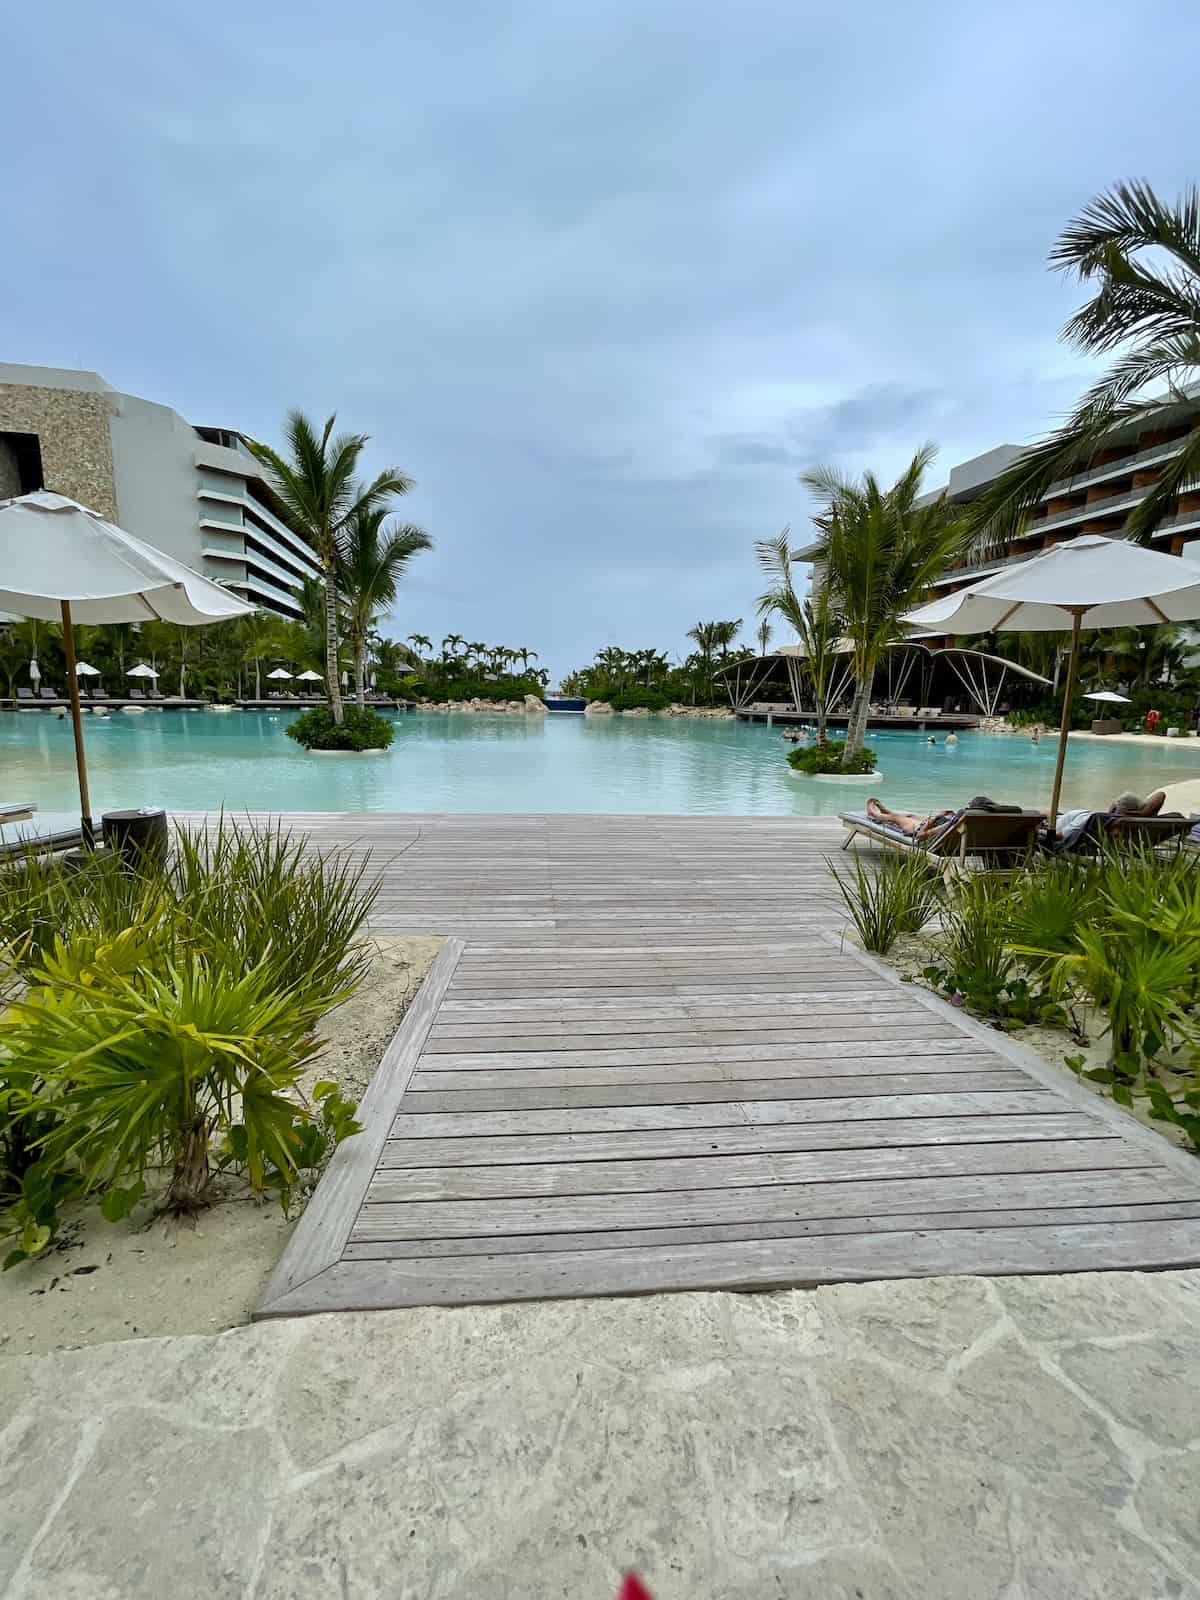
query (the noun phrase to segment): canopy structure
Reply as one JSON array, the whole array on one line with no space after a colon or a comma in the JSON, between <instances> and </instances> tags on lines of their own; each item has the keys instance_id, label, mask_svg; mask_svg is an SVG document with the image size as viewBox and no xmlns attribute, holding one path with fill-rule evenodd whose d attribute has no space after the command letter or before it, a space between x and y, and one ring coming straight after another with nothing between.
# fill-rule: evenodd
<instances>
[{"instance_id":1,"label":"canopy structure","mask_svg":"<svg viewBox=\"0 0 1200 1600\"><path fill-rule=\"evenodd\" d=\"M292 680L293 676L289 671L282 667L278 667L267 674L268 680L274 680L279 681L288 680Z\"/></svg>"},{"instance_id":2,"label":"canopy structure","mask_svg":"<svg viewBox=\"0 0 1200 1600\"><path fill-rule=\"evenodd\" d=\"M1070 711L1077 679L1080 629L1101 629L1193 621L1200 616L1200 565L1186 559L1168 555L1122 540L1085 535L1056 545L1024 562L1016 563L906 614L905 623L914 628L937 628L949 634L1001 631L1071 631L1072 637L1051 803L1051 816L1057 815L1070 727Z\"/></svg>"},{"instance_id":3,"label":"canopy structure","mask_svg":"<svg viewBox=\"0 0 1200 1600\"><path fill-rule=\"evenodd\" d=\"M890 704L901 699L916 668L922 667L922 698L928 698L927 685L934 664L944 661L963 685L975 708L983 715L995 716L1008 675L1048 686L1050 680L1014 661L987 652L957 647L932 648L914 639L898 640L886 647L882 665L887 677L887 697ZM722 678L734 709L741 710L753 703L767 684L786 674L793 704L799 709L803 703L808 653L802 644L782 646L768 654L739 661L717 669L713 676ZM843 639L834 649L840 660L829 684L828 701L834 706L852 684L851 644Z\"/></svg>"},{"instance_id":4,"label":"canopy structure","mask_svg":"<svg viewBox=\"0 0 1200 1600\"><path fill-rule=\"evenodd\" d=\"M74 644L74 623L96 624L163 620L185 625L199 625L250 614L254 608L206 578L67 497L44 490L0 502L0 608L23 617L62 622L81 808L81 830L85 846L94 841ZM153 668L145 668L129 675L157 677Z\"/></svg>"},{"instance_id":5,"label":"canopy structure","mask_svg":"<svg viewBox=\"0 0 1200 1600\"><path fill-rule=\"evenodd\" d=\"M85 661L76 661L75 670L76 677L88 676L100 676L100 670Z\"/></svg>"},{"instance_id":6,"label":"canopy structure","mask_svg":"<svg viewBox=\"0 0 1200 1600\"><path fill-rule=\"evenodd\" d=\"M1131 703L1130 697L1114 691L1101 690L1085 693L1082 698L1103 703L1126 704Z\"/></svg>"},{"instance_id":7,"label":"canopy structure","mask_svg":"<svg viewBox=\"0 0 1200 1600\"><path fill-rule=\"evenodd\" d=\"M144 663L140 663L133 668L127 671L126 676L130 677L141 678L156 679L160 675L154 667Z\"/></svg>"},{"instance_id":8,"label":"canopy structure","mask_svg":"<svg viewBox=\"0 0 1200 1600\"><path fill-rule=\"evenodd\" d=\"M323 681L323 675L320 673L311 669L307 669L297 675L297 681L314 681L318 682Z\"/></svg>"}]
</instances>

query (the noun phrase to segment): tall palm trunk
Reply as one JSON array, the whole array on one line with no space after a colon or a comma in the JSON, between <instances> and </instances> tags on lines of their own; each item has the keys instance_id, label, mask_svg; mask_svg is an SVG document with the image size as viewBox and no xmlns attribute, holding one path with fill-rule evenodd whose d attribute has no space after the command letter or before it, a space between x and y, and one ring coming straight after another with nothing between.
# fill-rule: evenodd
<instances>
[{"instance_id":1,"label":"tall palm trunk","mask_svg":"<svg viewBox=\"0 0 1200 1600\"><path fill-rule=\"evenodd\" d=\"M330 707L334 723L338 727L344 723L344 711L339 682L337 653L338 647L338 622L336 580L333 560L328 556L323 562L325 589L326 675Z\"/></svg>"},{"instance_id":2,"label":"tall palm trunk","mask_svg":"<svg viewBox=\"0 0 1200 1600\"><path fill-rule=\"evenodd\" d=\"M862 749L865 739L873 677L873 671L864 671L861 682L856 683L855 692L848 721L846 741L842 762L846 767Z\"/></svg>"},{"instance_id":3,"label":"tall palm trunk","mask_svg":"<svg viewBox=\"0 0 1200 1600\"><path fill-rule=\"evenodd\" d=\"M356 697L359 706L365 706L365 640L357 639L354 645L354 654Z\"/></svg>"},{"instance_id":4,"label":"tall palm trunk","mask_svg":"<svg viewBox=\"0 0 1200 1600\"><path fill-rule=\"evenodd\" d=\"M254 661L255 669L255 699L262 700L261 681L261 663L260 658L256 656Z\"/></svg>"}]
</instances>

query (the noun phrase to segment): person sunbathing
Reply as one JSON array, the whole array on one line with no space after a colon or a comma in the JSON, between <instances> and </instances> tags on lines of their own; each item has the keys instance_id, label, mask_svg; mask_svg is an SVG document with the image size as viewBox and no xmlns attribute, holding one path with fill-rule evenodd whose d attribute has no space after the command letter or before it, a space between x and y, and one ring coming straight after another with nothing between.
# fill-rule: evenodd
<instances>
[{"instance_id":1,"label":"person sunbathing","mask_svg":"<svg viewBox=\"0 0 1200 1600\"><path fill-rule=\"evenodd\" d=\"M871 797L866 802L866 815L873 821L884 823L917 840L924 838L935 832L957 813L953 808L924 816L913 813L894 811L877 798Z\"/></svg>"},{"instance_id":2,"label":"person sunbathing","mask_svg":"<svg viewBox=\"0 0 1200 1600\"><path fill-rule=\"evenodd\" d=\"M1166 799L1164 790L1156 790L1143 800L1138 794L1130 791L1121 793L1112 801L1107 809L1108 815L1121 816L1153 817L1161 811ZM1055 820L1055 834L1060 839L1074 834L1084 827L1094 813L1094 808L1079 808L1057 813Z\"/></svg>"}]
</instances>

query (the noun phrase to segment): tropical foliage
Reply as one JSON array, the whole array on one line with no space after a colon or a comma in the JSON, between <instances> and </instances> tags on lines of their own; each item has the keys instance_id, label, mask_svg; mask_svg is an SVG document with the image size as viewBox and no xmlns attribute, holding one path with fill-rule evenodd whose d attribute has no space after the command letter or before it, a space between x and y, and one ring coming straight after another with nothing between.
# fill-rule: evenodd
<instances>
[{"instance_id":1,"label":"tropical foliage","mask_svg":"<svg viewBox=\"0 0 1200 1600\"><path fill-rule=\"evenodd\" d=\"M325 678L333 722L343 722L339 655L339 589L342 565L353 527L361 530L375 512L386 513L394 499L408 493L413 481L397 468L385 468L365 484L356 480L360 458L369 440L365 434L333 433L337 416L329 416L320 431L299 409L289 412L284 426L285 448L284 454L261 442L246 440L247 446L266 470L289 519L314 550L323 570L325 619ZM377 548L379 523L374 524ZM410 536L420 530L406 529Z\"/></svg>"},{"instance_id":2,"label":"tropical foliage","mask_svg":"<svg viewBox=\"0 0 1200 1600\"><path fill-rule=\"evenodd\" d=\"M829 584L820 584L812 595L801 598L796 588L789 527L773 539L757 542L756 547L759 565L771 582L757 602L758 613L765 619L776 614L790 626L803 650L805 673L813 688L818 748L826 745L830 692L837 661L837 649L842 633L842 621L836 609Z\"/></svg>"},{"instance_id":3,"label":"tropical foliage","mask_svg":"<svg viewBox=\"0 0 1200 1600\"><path fill-rule=\"evenodd\" d=\"M727 703L727 693L719 678L712 676L718 666L736 661L754 653L750 650L733 648L742 622L733 620L722 622L698 622L686 635L698 646L683 662L672 663L667 653L655 647L631 650L611 644L598 651L591 663L566 675L561 682L565 693L606 701L618 709L664 709L674 702L708 706Z\"/></svg>"},{"instance_id":4,"label":"tropical foliage","mask_svg":"<svg viewBox=\"0 0 1200 1600\"><path fill-rule=\"evenodd\" d=\"M343 708L342 722L335 721L331 706L312 706L290 722L286 729L287 736L308 750L360 752L388 748L393 741L394 731L390 722L368 707L356 705Z\"/></svg>"},{"instance_id":5,"label":"tropical foliage","mask_svg":"<svg viewBox=\"0 0 1200 1600\"><path fill-rule=\"evenodd\" d=\"M344 632L352 654L356 696L361 707L365 701L367 647L377 622L396 598L399 583L414 555L433 547L429 535L415 525L389 525L385 505L357 506L347 522L338 557L338 582L343 601Z\"/></svg>"},{"instance_id":6,"label":"tropical foliage","mask_svg":"<svg viewBox=\"0 0 1200 1600\"><path fill-rule=\"evenodd\" d=\"M872 472L855 481L832 469L817 469L801 478L820 506L813 519L818 535L817 561L822 565L832 607L839 613L852 653L855 684L844 755L847 765L862 747L876 667L887 645L904 634L902 615L922 601L932 581L966 549L971 535L958 510L941 495L922 501L922 479L936 452L931 444L918 450L896 484L885 489Z\"/></svg>"},{"instance_id":7,"label":"tropical foliage","mask_svg":"<svg viewBox=\"0 0 1200 1600\"><path fill-rule=\"evenodd\" d=\"M100 852L73 866L33 857L0 873L0 996L7 1004L0 1016L0 1235L7 1235L8 1265L47 1246L66 1202L96 1196L112 1221L145 1197L172 1211L193 1211L209 1203L215 1173L240 1174L255 1191L276 1191L285 1202L333 1144L356 1130L352 1106L330 1082L317 1084L307 1099L300 1093L300 1076L317 1050L312 1036L321 1017L355 990L370 961L362 932L377 890L366 868L305 848L277 828L243 828L225 821L209 833L178 832L171 857L129 864Z\"/></svg>"},{"instance_id":8,"label":"tropical foliage","mask_svg":"<svg viewBox=\"0 0 1200 1600\"><path fill-rule=\"evenodd\" d=\"M1093 295L1063 327L1063 340L1085 354L1114 357L1104 374L1088 389L1064 424L1019 457L975 502L972 515L995 544L1020 533L1026 515L1054 483L1084 469L1110 429L1138 423L1153 407L1144 392L1151 384L1177 393L1195 381L1200 368L1200 192L1190 187L1173 204L1162 201L1145 182L1119 183L1090 203L1064 230L1050 253L1050 265L1095 288ZM1147 540L1173 509L1178 493L1200 475L1200 432L1193 432L1127 519L1127 533L1136 540Z\"/></svg>"}]
</instances>

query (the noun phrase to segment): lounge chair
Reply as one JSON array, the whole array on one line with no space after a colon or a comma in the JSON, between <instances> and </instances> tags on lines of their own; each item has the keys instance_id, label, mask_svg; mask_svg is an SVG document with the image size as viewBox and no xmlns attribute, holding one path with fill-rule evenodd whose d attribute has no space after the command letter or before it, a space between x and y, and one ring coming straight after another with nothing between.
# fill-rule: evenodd
<instances>
[{"instance_id":1,"label":"lounge chair","mask_svg":"<svg viewBox=\"0 0 1200 1600\"><path fill-rule=\"evenodd\" d=\"M56 690L47 686L39 688L39 698L42 700L55 700L61 697Z\"/></svg>"},{"instance_id":2,"label":"lounge chair","mask_svg":"<svg viewBox=\"0 0 1200 1600\"><path fill-rule=\"evenodd\" d=\"M918 839L889 824L873 819L865 813L841 813L840 819L848 830L843 850L859 835L891 848L922 853L952 866L963 866L968 858L980 858L990 871L1015 871L1023 867L1032 855L1045 816L1040 811L1016 809L1003 811L962 808L949 817L939 828L922 839Z\"/></svg>"},{"instance_id":3,"label":"lounge chair","mask_svg":"<svg viewBox=\"0 0 1200 1600\"><path fill-rule=\"evenodd\" d=\"M0 802L0 827L6 823L13 823L32 819L36 811L36 805L31 802Z\"/></svg>"},{"instance_id":4,"label":"lounge chair","mask_svg":"<svg viewBox=\"0 0 1200 1600\"><path fill-rule=\"evenodd\" d=\"M20 700L30 701L35 699L34 691L31 687L25 686L19 686L16 691L16 698Z\"/></svg>"},{"instance_id":5,"label":"lounge chair","mask_svg":"<svg viewBox=\"0 0 1200 1600\"><path fill-rule=\"evenodd\" d=\"M1042 839L1043 848L1054 854L1077 855L1094 855L1105 844L1121 847L1141 847L1150 848L1172 843L1181 849L1193 830L1200 825L1200 819L1177 812L1163 812L1149 816L1101 811L1092 813L1083 824L1062 838L1046 832Z\"/></svg>"},{"instance_id":6,"label":"lounge chair","mask_svg":"<svg viewBox=\"0 0 1200 1600\"><path fill-rule=\"evenodd\" d=\"M147 698L154 700L162 700L166 698L160 690L155 685L147 690Z\"/></svg>"},{"instance_id":7,"label":"lounge chair","mask_svg":"<svg viewBox=\"0 0 1200 1600\"><path fill-rule=\"evenodd\" d=\"M144 700L146 697L145 692L139 687L130 687L127 693L127 697L132 700Z\"/></svg>"}]
</instances>

